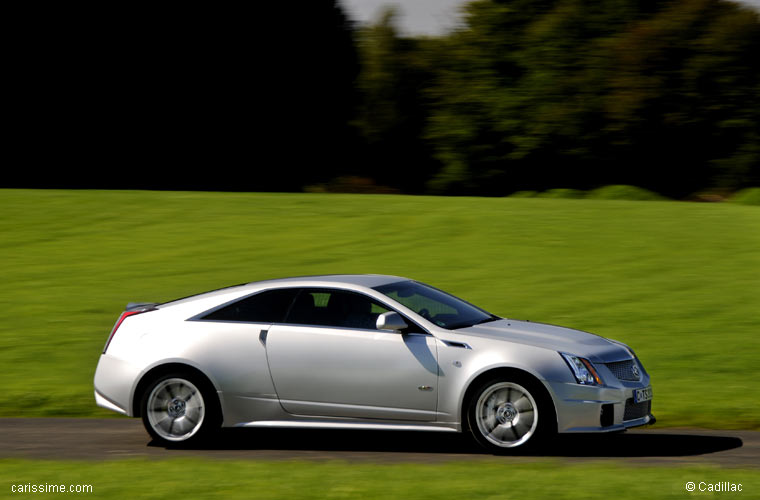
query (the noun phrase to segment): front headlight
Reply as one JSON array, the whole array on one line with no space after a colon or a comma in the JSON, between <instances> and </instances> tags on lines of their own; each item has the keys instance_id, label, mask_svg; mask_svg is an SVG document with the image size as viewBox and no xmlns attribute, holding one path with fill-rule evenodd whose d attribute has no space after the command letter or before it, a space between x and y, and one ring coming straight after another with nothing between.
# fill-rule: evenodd
<instances>
[{"instance_id":1,"label":"front headlight","mask_svg":"<svg viewBox=\"0 0 760 500\"><path fill-rule=\"evenodd\" d=\"M567 363L574 375L578 383L584 385L603 385L602 381L600 377L589 360L578 356L566 353L560 352L560 354Z\"/></svg>"}]
</instances>

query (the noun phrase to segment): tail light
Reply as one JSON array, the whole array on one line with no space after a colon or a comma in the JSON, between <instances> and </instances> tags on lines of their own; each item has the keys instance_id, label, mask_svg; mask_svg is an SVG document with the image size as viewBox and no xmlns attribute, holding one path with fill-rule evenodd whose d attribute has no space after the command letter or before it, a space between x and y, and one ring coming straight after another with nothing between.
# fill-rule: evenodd
<instances>
[{"instance_id":1,"label":"tail light","mask_svg":"<svg viewBox=\"0 0 760 500\"><path fill-rule=\"evenodd\" d=\"M111 341L113 338L116 332L126 318L147 312L156 310L155 304L133 304L129 303L125 311L121 314L110 333L102 353L105 354Z\"/></svg>"}]
</instances>

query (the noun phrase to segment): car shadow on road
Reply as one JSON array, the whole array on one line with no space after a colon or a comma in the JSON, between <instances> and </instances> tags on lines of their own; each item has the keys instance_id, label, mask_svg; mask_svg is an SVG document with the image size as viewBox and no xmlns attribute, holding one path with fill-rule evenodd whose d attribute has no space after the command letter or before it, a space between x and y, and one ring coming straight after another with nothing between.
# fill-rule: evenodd
<instances>
[{"instance_id":1,"label":"car shadow on road","mask_svg":"<svg viewBox=\"0 0 760 500\"><path fill-rule=\"evenodd\" d=\"M563 436L550 445L546 451L537 453L553 456L570 457L679 457L703 455L739 448L743 445L742 439L735 437L715 435L667 433L650 432L643 433L620 433L607 435L601 434Z\"/></svg>"},{"instance_id":2,"label":"car shadow on road","mask_svg":"<svg viewBox=\"0 0 760 500\"><path fill-rule=\"evenodd\" d=\"M468 435L449 433L406 431L402 432L343 430L292 429L224 429L210 442L194 446L193 449L206 450L277 450L416 453L443 454L468 454L489 455L486 451L474 444ZM559 457L678 457L704 455L738 448L744 445L739 437L669 432L648 431L635 433L559 435L538 450L510 450L511 455Z\"/></svg>"}]
</instances>

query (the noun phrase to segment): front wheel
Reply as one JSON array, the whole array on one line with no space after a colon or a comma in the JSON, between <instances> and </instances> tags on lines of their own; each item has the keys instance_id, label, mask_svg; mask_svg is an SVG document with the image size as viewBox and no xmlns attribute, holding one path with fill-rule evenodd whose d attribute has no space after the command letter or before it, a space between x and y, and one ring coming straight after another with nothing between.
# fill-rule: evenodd
<instances>
[{"instance_id":1,"label":"front wheel","mask_svg":"<svg viewBox=\"0 0 760 500\"><path fill-rule=\"evenodd\" d=\"M524 381L491 380L481 385L472 398L468 410L468 422L471 433L477 442L491 451L502 452L519 447L523 448L537 444L551 432L553 415L541 391L534 384Z\"/></svg>"},{"instance_id":2,"label":"front wheel","mask_svg":"<svg viewBox=\"0 0 760 500\"><path fill-rule=\"evenodd\" d=\"M170 374L159 378L148 387L142 399L142 418L145 428L154 439L165 444L196 442L207 436L218 427L218 413L213 399L214 395L201 382L186 374Z\"/></svg>"}]
</instances>

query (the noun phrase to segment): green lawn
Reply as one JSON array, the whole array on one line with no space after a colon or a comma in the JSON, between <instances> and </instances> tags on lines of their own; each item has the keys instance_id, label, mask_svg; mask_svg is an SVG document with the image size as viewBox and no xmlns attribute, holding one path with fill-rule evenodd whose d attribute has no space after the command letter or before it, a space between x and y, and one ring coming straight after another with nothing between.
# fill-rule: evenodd
<instances>
[{"instance_id":1,"label":"green lawn","mask_svg":"<svg viewBox=\"0 0 760 500\"><path fill-rule=\"evenodd\" d=\"M413 277L449 291L500 315L580 328L631 344L651 374L656 394L653 410L662 425L760 429L760 406L756 401L760 372L760 207L731 204L554 199L412 197L387 195L255 194L2 190L0 196L0 360L4 390L0 391L0 416L57 415L102 416L110 413L94 406L91 382L97 359L113 323L128 301L163 301L227 285L281 276L327 273L384 273Z\"/></svg>"},{"instance_id":2,"label":"green lawn","mask_svg":"<svg viewBox=\"0 0 760 500\"><path fill-rule=\"evenodd\" d=\"M98 463L46 461L0 460L0 487L9 493L13 487L32 489L32 485L49 489L51 485L92 485L92 494L68 493L75 496L101 498L176 498L359 499L502 499L518 498L526 500L552 498L585 499L668 499L729 497L752 498L760 488L760 476L756 470L725 469L710 467L625 467L614 464L588 463L568 465L552 462L528 464L500 463L496 461L432 464L372 464L233 461L176 459L158 461L136 460L117 460ZM715 484L741 485L742 492L699 492L700 484L704 490ZM38 498L40 493L21 495L8 493L8 498ZM687 493L687 482L694 482L695 493Z\"/></svg>"}]
</instances>

